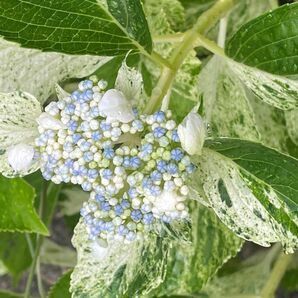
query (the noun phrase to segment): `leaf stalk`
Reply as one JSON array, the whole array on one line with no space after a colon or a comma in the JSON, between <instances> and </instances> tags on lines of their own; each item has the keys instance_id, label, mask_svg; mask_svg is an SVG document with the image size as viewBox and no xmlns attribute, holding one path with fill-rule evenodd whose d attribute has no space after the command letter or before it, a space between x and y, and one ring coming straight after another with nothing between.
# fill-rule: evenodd
<instances>
[{"instance_id":1,"label":"leaf stalk","mask_svg":"<svg viewBox=\"0 0 298 298\"><path fill-rule=\"evenodd\" d=\"M161 102L166 94L171 87L177 73L184 60L192 49L197 45L198 41L198 34L203 34L233 7L234 3L238 0L218 0L215 5L201 15L198 19L196 23L191 30L187 31L184 35L181 43L173 53L169 60L173 68L163 67L157 86L153 89L151 98L145 110L145 113L151 113L156 110L160 106Z\"/></svg>"}]
</instances>

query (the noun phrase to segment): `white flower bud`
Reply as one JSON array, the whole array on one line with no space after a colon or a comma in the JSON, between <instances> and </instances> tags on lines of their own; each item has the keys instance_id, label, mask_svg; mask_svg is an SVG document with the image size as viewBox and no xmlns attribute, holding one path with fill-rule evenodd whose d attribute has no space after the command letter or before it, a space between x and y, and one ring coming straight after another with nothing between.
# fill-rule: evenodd
<instances>
[{"instance_id":1,"label":"white flower bud","mask_svg":"<svg viewBox=\"0 0 298 298\"><path fill-rule=\"evenodd\" d=\"M7 156L8 162L10 165L16 172L25 171L29 170L32 164L34 155L34 149L32 146L25 144L19 144L17 145L9 148L7 152Z\"/></svg>"},{"instance_id":2,"label":"white flower bud","mask_svg":"<svg viewBox=\"0 0 298 298\"><path fill-rule=\"evenodd\" d=\"M191 111L185 118L181 124L179 125L177 130L180 140L182 148L189 154L192 155L197 154L201 154L202 149L204 142L206 134L206 128L202 118L198 114L193 111Z\"/></svg>"},{"instance_id":3,"label":"white flower bud","mask_svg":"<svg viewBox=\"0 0 298 298\"><path fill-rule=\"evenodd\" d=\"M164 190L161 194L160 196L156 197L156 198L153 204L155 209L156 210L160 213L171 212L177 211L176 206L180 199L179 195L174 191L168 191Z\"/></svg>"},{"instance_id":4,"label":"white flower bud","mask_svg":"<svg viewBox=\"0 0 298 298\"><path fill-rule=\"evenodd\" d=\"M134 117L131 105L121 92L115 89L109 89L103 96L98 106L100 111L103 115L107 117L107 119L109 122L117 120L123 123L127 123L133 120L135 118Z\"/></svg>"},{"instance_id":5,"label":"white flower bud","mask_svg":"<svg viewBox=\"0 0 298 298\"><path fill-rule=\"evenodd\" d=\"M59 120L46 113L42 113L36 120L39 125L40 126L45 129L58 130L65 127L64 126L63 123Z\"/></svg>"}]
</instances>

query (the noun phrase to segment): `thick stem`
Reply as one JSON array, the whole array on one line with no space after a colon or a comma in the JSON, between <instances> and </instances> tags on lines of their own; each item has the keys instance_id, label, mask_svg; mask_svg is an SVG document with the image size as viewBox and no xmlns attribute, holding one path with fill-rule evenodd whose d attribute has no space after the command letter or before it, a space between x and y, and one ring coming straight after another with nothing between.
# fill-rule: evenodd
<instances>
[{"instance_id":1,"label":"thick stem","mask_svg":"<svg viewBox=\"0 0 298 298\"><path fill-rule=\"evenodd\" d=\"M205 12L200 16L197 22L191 30L185 33L183 39L181 43L173 53L172 57L170 58L170 62L172 67L170 70L166 67L163 68L159 81L156 87L153 91L151 98L145 111L147 113L151 113L159 107L161 102L163 98L167 93L173 82L176 74L181 65L188 54L191 50L195 47L198 40L198 34L203 34L213 25L218 21L218 19L226 13L232 7L235 0L219 0L215 5Z\"/></svg>"},{"instance_id":2,"label":"thick stem","mask_svg":"<svg viewBox=\"0 0 298 298\"><path fill-rule=\"evenodd\" d=\"M273 298L274 294L277 289L282 278L292 258L292 255L286 254L282 252L281 252L277 260L274 265L269 278L266 283L261 293L260 297L263 298Z\"/></svg>"}]
</instances>

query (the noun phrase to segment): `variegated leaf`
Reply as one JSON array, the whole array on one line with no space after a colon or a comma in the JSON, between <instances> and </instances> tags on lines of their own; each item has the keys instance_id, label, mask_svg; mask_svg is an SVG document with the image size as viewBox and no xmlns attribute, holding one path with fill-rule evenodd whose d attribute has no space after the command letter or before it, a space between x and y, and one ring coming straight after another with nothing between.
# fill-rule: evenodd
<instances>
[{"instance_id":1,"label":"variegated leaf","mask_svg":"<svg viewBox=\"0 0 298 298\"><path fill-rule=\"evenodd\" d=\"M115 88L121 91L125 96L128 100L134 103L138 103L143 94L143 81L141 73L139 72L135 69L127 66L126 62L123 62L122 65L119 70L118 73L115 84Z\"/></svg>"},{"instance_id":2,"label":"variegated leaf","mask_svg":"<svg viewBox=\"0 0 298 298\"><path fill-rule=\"evenodd\" d=\"M83 297L87 294L89 298L98 297L158 297L165 294L178 293L192 293L198 291L216 272L227 260L238 252L242 244L242 240L226 228L210 210L199 207L198 202L192 201L190 205L192 226L188 223L175 222L166 226L159 226L160 237L152 233L142 241L130 243L111 241L106 248L100 247L96 241L91 242L88 238L85 225L81 221L76 228L73 243L78 253L78 263L72 275L71 288L74 297Z\"/></svg>"},{"instance_id":3,"label":"variegated leaf","mask_svg":"<svg viewBox=\"0 0 298 298\"><path fill-rule=\"evenodd\" d=\"M78 262L71 276L71 286L70 290L73 297L87 297L91 298L106 297L114 298L119 297L135 297L148 294L153 289L159 286L164 278L167 254L169 249L166 238L151 235L150 239L141 241L136 241L131 243L125 244L121 241L111 241L107 247L102 247L98 242L89 240L85 225L81 220L75 229L73 240L73 245L77 249L78 257Z\"/></svg>"},{"instance_id":4,"label":"variegated leaf","mask_svg":"<svg viewBox=\"0 0 298 298\"><path fill-rule=\"evenodd\" d=\"M287 78L275 75L259 70L255 68L251 67L229 60L230 67L248 88L261 100L280 109L285 110L289 110L294 109L298 107L298 82Z\"/></svg>"},{"instance_id":5,"label":"variegated leaf","mask_svg":"<svg viewBox=\"0 0 298 298\"><path fill-rule=\"evenodd\" d=\"M223 222L232 230L241 237L267 247L274 242L281 242L289 253L298 247L298 219L297 215L298 207L298 161L290 157L256 143L235 139L219 138L206 141L206 148L202 156L198 160L198 172L196 178L200 181L212 207Z\"/></svg>"},{"instance_id":6,"label":"variegated leaf","mask_svg":"<svg viewBox=\"0 0 298 298\"><path fill-rule=\"evenodd\" d=\"M14 43L0 39L0 92L12 92L18 90L22 90L34 95L43 104L55 90L55 84L60 82L68 78L76 77L81 78L93 73L98 67L109 60L109 58L94 56L76 56L57 53L47 53L32 49L25 49Z\"/></svg>"},{"instance_id":7,"label":"variegated leaf","mask_svg":"<svg viewBox=\"0 0 298 298\"><path fill-rule=\"evenodd\" d=\"M294 110L285 112L285 115L286 123L289 135L294 143L298 146L298 109Z\"/></svg>"},{"instance_id":8,"label":"variegated leaf","mask_svg":"<svg viewBox=\"0 0 298 298\"><path fill-rule=\"evenodd\" d=\"M34 143L34 139L38 134L36 119L41 113L41 106L34 96L24 92L15 92L11 93L0 93L0 168L0 172L7 177L11 177L16 176L15 172L8 163L7 158L7 149L18 144L26 144L30 145ZM37 170L39 166L39 162L36 160L28 171L23 171L16 173L18 175L23 176Z\"/></svg>"},{"instance_id":9,"label":"variegated leaf","mask_svg":"<svg viewBox=\"0 0 298 298\"><path fill-rule=\"evenodd\" d=\"M211 125L212 136L226 136L243 138L251 140L259 140L259 133L257 128L253 110L251 106L244 86L230 68L230 67L222 57L214 56L203 69L199 76L199 90L202 96L204 117L207 123Z\"/></svg>"}]
</instances>

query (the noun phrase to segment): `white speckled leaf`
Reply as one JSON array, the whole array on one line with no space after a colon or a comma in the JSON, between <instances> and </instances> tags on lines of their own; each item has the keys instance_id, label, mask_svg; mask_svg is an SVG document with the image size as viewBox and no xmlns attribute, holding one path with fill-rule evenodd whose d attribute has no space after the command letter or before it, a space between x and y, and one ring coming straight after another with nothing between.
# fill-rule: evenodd
<instances>
[{"instance_id":1,"label":"white speckled leaf","mask_svg":"<svg viewBox=\"0 0 298 298\"><path fill-rule=\"evenodd\" d=\"M269 277L272 269L272 266L280 250L280 246L274 246L268 251L260 251L257 253L238 264L237 271L234 271L221 277L216 277L203 288L201 292L206 298L246 298L256 298L261 297L261 292Z\"/></svg>"},{"instance_id":2,"label":"white speckled leaf","mask_svg":"<svg viewBox=\"0 0 298 298\"><path fill-rule=\"evenodd\" d=\"M41 108L40 103L36 100L34 96L24 92L15 92L11 93L0 93L0 172L7 177L12 177L17 175L7 162L7 149L10 147L21 143L30 145L34 143L34 138L38 135L37 124L35 120L41 113ZM39 165L37 160L28 171L18 173L18 175L23 176L32 172L38 169Z\"/></svg>"},{"instance_id":3,"label":"white speckled leaf","mask_svg":"<svg viewBox=\"0 0 298 298\"><path fill-rule=\"evenodd\" d=\"M179 241L172 246L167 263L167 270L165 280L158 290L159 295L181 294L182 295L186 293L190 294L197 293L216 272L222 267L224 263L238 252L242 246L243 241L232 232L227 229L210 209L201 206L198 202L192 201L190 205L191 210L191 218L192 228L190 232L190 241ZM157 297L153 292L152 297Z\"/></svg>"},{"instance_id":4,"label":"white speckled leaf","mask_svg":"<svg viewBox=\"0 0 298 298\"><path fill-rule=\"evenodd\" d=\"M71 287L72 297L86 297L91 298L108 297L145 297L150 298L173 293L190 293L198 291L216 272L226 261L237 253L242 245L242 240L227 229L209 209L200 207L198 203L193 200L191 207L192 227L188 224L176 223L164 226L163 235L159 237L153 234L149 235L150 239L137 243L126 244L115 242L111 244L107 251L98 251L97 255L92 254L94 247L88 239L84 224L80 222L76 228L73 243L78 253L78 263L72 275Z\"/></svg>"},{"instance_id":5,"label":"white speckled leaf","mask_svg":"<svg viewBox=\"0 0 298 298\"><path fill-rule=\"evenodd\" d=\"M278 108L283 110L287 110L294 109L298 107L298 82L287 78L275 75L259 70L255 68L251 67L229 60L230 67L248 88L250 88L255 95L265 102Z\"/></svg>"},{"instance_id":6,"label":"white speckled leaf","mask_svg":"<svg viewBox=\"0 0 298 298\"><path fill-rule=\"evenodd\" d=\"M232 230L241 237L264 246L270 246L270 243L279 242L290 252L298 248L298 229L297 204L295 194L298 190L295 184L297 172L294 167L298 161L285 156L275 151L254 143L222 138L208 141L206 145L214 150L205 149L202 157L198 161L198 172L196 178L201 182L212 207L221 220Z\"/></svg>"},{"instance_id":7,"label":"white speckled leaf","mask_svg":"<svg viewBox=\"0 0 298 298\"><path fill-rule=\"evenodd\" d=\"M11 146L20 143L29 143L38 135L36 119L41 113L41 108L40 104L35 97L25 92L15 92L11 93L0 93L0 149L6 149Z\"/></svg>"},{"instance_id":8,"label":"white speckled leaf","mask_svg":"<svg viewBox=\"0 0 298 298\"><path fill-rule=\"evenodd\" d=\"M124 61L118 72L118 73L115 84L115 88L123 93L128 100L134 103L136 103L139 101L143 94L143 81L141 73L139 72L135 69L127 66L126 62Z\"/></svg>"},{"instance_id":9,"label":"white speckled leaf","mask_svg":"<svg viewBox=\"0 0 298 298\"><path fill-rule=\"evenodd\" d=\"M78 261L71 277L71 287L72 297L81 297L96 298L105 297L109 298L126 297L137 297L145 295L158 286L162 282L164 278L167 254L167 240L153 235L150 240L139 242L135 242L124 245L123 242L110 242L110 246L104 251L96 250L93 243L88 240L88 235L84 224L81 220L75 229L73 240L73 246L77 249L78 257Z\"/></svg>"},{"instance_id":10,"label":"white speckled leaf","mask_svg":"<svg viewBox=\"0 0 298 298\"><path fill-rule=\"evenodd\" d=\"M287 124L288 133L294 143L298 146L298 109L294 110L285 112L286 126Z\"/></svg>"},{"instance_id":11,"label":"white speckled leaf","mask_svg":"<svg viewBox=\"0 0 298 298\"><path fill-rule=\"evenodd\" d=\"M284 111L278 109L262 101L249 91L249 97L250 103L253 108L255 118L258 130L261 136L261 142L265 145L269 147L274 148L282 152L287 153L287 143L288 135L284 117Z\"/></svg>"},{"instance_id":12,"label":"white speckled leaf","mask_svg":"<svg viewBox=\"0 0 298 298\"><path fill-rule=\"evenodd\" d=\"M22 90L34 95L41 103L45 102L50 95L55 91L55 84L60 82L68 78L76 77L80 78L91 74L102 64L108 61L110 58L86 55L82 56L67 55L58 53L47 53L37 50L21 48L15 43L5 41L0 38L0 92L12 92L16 90Z\"/></svg>"},{"instance_id":13,"label":"white speckled leaf","mask_svg":"<svg viewBox=\"0 0 298 298\"><path fill-rule=\"evenodd\" d=\"M210 124L213 137L214 136L226 136L243 138L251 140L259 140L259 133L257 129L253 111L247 96L244 85L242 83L231 70L225 60L220 57L214 56L203 69L199 76L199 91L202 96L204 117L209 125Z\"/></svg>"}]
</instances>

